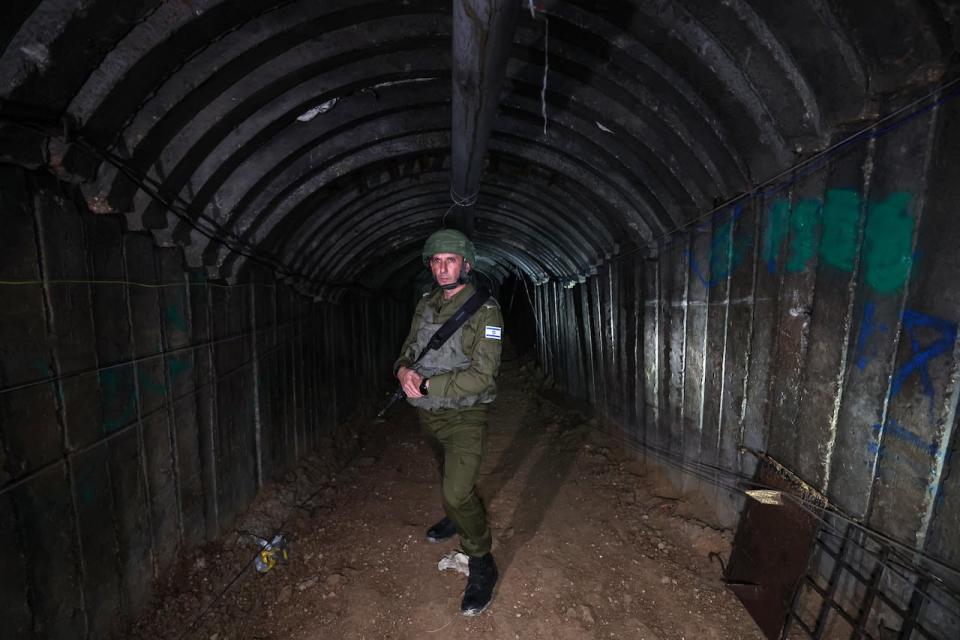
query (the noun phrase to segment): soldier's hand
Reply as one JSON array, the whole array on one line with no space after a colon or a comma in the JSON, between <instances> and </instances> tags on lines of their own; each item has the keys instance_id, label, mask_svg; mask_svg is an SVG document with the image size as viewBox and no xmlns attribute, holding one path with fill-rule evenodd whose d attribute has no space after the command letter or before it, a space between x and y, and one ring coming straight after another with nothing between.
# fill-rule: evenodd
<instances>
[{"instance_id":1,"label":"soldier's hand","mask_svg":"<svg viewBox=\"0 0 960 640\"><path fill-rule=\"evenodd\" d=\"M406 396L412 398L419 398L423 397L419 390L423 377L415 371L406 367L400 367L397 372L397 377Z\"/></svg>"}]
</instances>

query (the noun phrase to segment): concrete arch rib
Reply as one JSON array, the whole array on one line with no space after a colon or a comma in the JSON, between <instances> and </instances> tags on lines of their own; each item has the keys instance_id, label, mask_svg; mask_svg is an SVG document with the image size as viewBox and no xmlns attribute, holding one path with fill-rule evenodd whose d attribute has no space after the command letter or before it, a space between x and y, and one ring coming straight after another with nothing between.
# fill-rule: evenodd
<instances>
[{"instance_id":1,"label":"concrete arch rib","mask_svg":"<svg viewBox=\"0 0 960 640\"><path fill-rule=\"evenodd\" d=\"M426 268L420 261L420 247L411 247L389 260L375 266L373 270L376 274L373 284L385 290L400 289L420 275L426 273ZM480 242L478 248L481 270L492 270L501 284L507 277L521 275L534 282L546 281L545 276L539 275L527 264L524 257L497 245ZM336 295L343 295L339 291Z\"/></svg>"},{"instance_id":2,"label":"concrete arch rib","mask_svg":"<svg viewBox=\"0 0 960 640\"><path fill-rule=\"evenodd\" d=\"M499 153L512 155L523 159L530 163L547 167L564 178L573 180L589 192L605 200L621 219L611 226L628 241L634 241L645 244L651 242L655 234L663 233L668 228L660 222L647 203L642 202L638 204L630 200L621 192L618 183L609 181L608 177L593 171L577 157L541 144L531 149L528 140L514 136L506 136L496 131L491 139L491 149Z\"/></svg>"},{"instance_id":3,"label":"concrete arch rib","mask_svg":"<svg viewBox=\"0 0 960 640\"><path fill-rule=\"evenodd\" d=\"M361 119L351 120L352 113L344 111L345 118L332 122L334 129L329 131L327 123L287 129L283 137L247 159L218 190L206 208L205 214L228 223L240 233L256 237L259 229L278 219L278 215L266 215L262 212L273 212L280 203L288 199L302 177L317 174L325 176L301 196L309 197L313 188L321 188L331 180L357 169L354 156L365 155L364 150L380 142L391 140L407 140L412 147L397 149L402 154L417 150L417 135L436 128L436 122L450 112L447 105L419 104L412 98L409 104L395 111L375 111L371 114L361 114ZM310 136L311 129L319 129L319 135ZM286 216L287 208L278 210Z\"/></svg>"},{"instance_id":4,"label":"concrete arch rib","mask_svg":"<svg viewBox=\"0 0 960 640\"><path fill-rule=\"evenodd\" d=\"M234 184L249 185L249 192L256 192L248 203L244 197L239 202L226 198L219 203L226 209L234 209L232 226L240 233L248 234L251 241L258 242L263 239L258 230L265 229L267 233L280 219L279 212L286 214L286 209L279 204L290 187L287 182L294 184L302 176L315 169L312 158L305 158L300 150L289 155L301 154L292 160L286 160L282 163L283 175L278 176L270 187L263 187L251 179L233 180ZM629 174L622 165L613 164L606 156L610 150L601 148L595 141L577 136L572 130L554 133L551 140L554 144L569 147L564 151L571 156L577 155L582 161L591 160L593 171L611 176L611 180L626 190L632 187L641 188L615 176L624 173ZM371 132L366 131L364 126L354 125L345 130L339 144L349 147L358 136L362 139L385 139L389 131L397 130L400 126L389 120L377 120L375 130ZM419 108L411 115L403 116L403 127L424 128L436 118L429 109ZM349 163L348 151L327 139L323 147L325 153ZM309 140L300 149L314 149L319 143ZM264 164L260 159L253 159L250 166L258 167ZM501 125L509 123L510 112L504 112L503 116L507 118ZM208 215L216 217L216 212L207 211ZM334 170L334 174L341 175L340 170ZM594 146L593 153L588 150L590 146ZM264 216L265 210L273 213ZM321 181L316 188L324 186ZM633 201L638 199L634 194ZM219 259L214 263L221 264Z\"/></svg>"},{"instance_id":5,"label":"concrete arch rib","mask_svg":"<svg viewBox=\"0 0 960 640\"><path fill-rule=\"evenodd\" d=\"M644 34L644 40L657 41L661 36L654 34L653 30L669 34L690 54L690 58L705 69L704 75L713 79L726 91L732 102L748 116L753 125L760 134L760 140L772 149L783 154L788 147L786 140L790 123L786 118L777 118L767 101L774 97L763 95L718 38L712 33L693 15L682 6L669 3L655 3L651 0L638 0L638 12L630 26Z\"/></svg>"},{"instance_id":6,"label":"concrete arch rib","mask_svg":"<svg viewBox=\"0 0 960 640\"><path fill-rule=\"evenodd\" d=\"M394 277L396 273L419 261L423 242L429 234L437 229L436 220L421 220L404 225L400 233L391 235L388 242L382 242L371 248L363 262L363 282L369 288L381 288ZM548 276L535 257L522 245L505 241L502 237L492 238L480 236L475 240L481 257L494 256L499 258L496 262L502 265L515 264L535 282L547 281ZM339 295L357 281L355 274L351 280L313 279L311 285L316 293L324 296Z\"/></svg>"},{"instance_id":7,"label":"concrete arch rib","mask_svg":"<svg viewBox=\"0 0 960 640\"><path fill-rule=\"evenodd\" d=\"M317 252L317 259L306 264L305 272L310 276L322 280L346 281L348 274L354 271L353 265L361 262L361 256L374 252L404 236L408 229L417 229L427 226L431 231L441 228L441 215L437 213L437 207L429 205L415 208L407 207L401 204L398 208L383 212L381 217L370 217L355 226L354 233L348 236L344 234L328 251ZM477 240L491 235L483 225L488 220L499 222L508 232L494 237L516 236L522 239L521 245L530 248L544 267L539 270L560 273L576 271L578 266L553 237L517 218L489 208L479 207ZM420 232L421 241L427 235Z\"/></svg>"},{"instance_id":8,"label":"concrete arch rib","mask_svg":"<svg viewBox=\"0 0 960 640\"><path fill-rule=\"evenodd\" d=\"M259 121L292 122L306 110L328 99L363 90L380 82L397 79L407 65L434 63L426 69L428 76L438 74L436 62L444 60L444 38L430 35L430 25L415 17L405 17L401 20L387 20L364 23L362 47L357 48L357 29L347 29L327 35L320 41L311 40L289 50L279 59L256 59L252 68L238 68L233 61L208 77L193 79L186 73L175 76L160 92L141 109L136 119L125 129L121 147L129 150L134 164L150 172L151 177L165 182L171 169L179 172L178 180L185 181L199 160L188 161L184 168L177 168L189 154L199 154L203 158L237 127L264 108L267 114L279 111L274 117L260 115ZM131 196L131 185L123 181L114 184L115 175L108 172L99 189L120 205ZM296 87L317 76L326 78L330 85L309 86L297 91ZM404 28L404 37L392 35L398 26ZM283 100L283 93L294 90L289 103Z\"/></svg>"},{"instance_id":9,"label":"concrete arch rib","mask_svg":"<svg viewBox=\"0 0 960 640\"><path fill-rule=\"evenodd\" d=\"M387 183L387 188L373 188L360 199L352 191L350 204L335 215L326 216L322 221L318 215L312 221L316 221L310 231L294 226L285 236L304 240L295 249L275 252L296 268L305 268L304 255L331 255L340 236L334 230L350 227L350 234L362 233L360 227L370 221L375 226L378 220L389 216L392 210L407 208L433 208L439 216L449 208L448 175L443 173L422 174L415 180ZM585 228L575 216L569 215L557 206L549 206L542 192L515 192L516 182L506 186L497 181L486 180L483 185L483 196L478 202L504 206L535 213L532 219L540 223L561 229L560 239L565 246L563 251L571 255L581 254L580 260L592 264L598 262L604 248L602 237L593 229Z\"/></svg>"},{"instance_id":10,"label":"concrete arch rib","mask_svg":"<svg viewBox=\"0 0 960 640\"><path fill-rule=\"evenodd\" d=\"M236 162L231 162L231 158L224 157L220 154L215 153L211 155L217 160L204 160L205 164L225 166L223 165L231 166L236 164ZM589 133L595 132L595 125L589 121L583 121L581 128L585 128L588 130L583 132L583 137L589 140ZM210 189L206 184L201 187L202 177L198 178L194 178L194 189L200 187L199 195ZM417 90L416 95L412 96L409 100L423 100L428 96L422 95L424 91L428 89L429 85L423 85L424 88ZM339 110L327 116L337 123L341 122L338 116L344 110ZM218 199L222 202L226 201L224 208L231 208L231 202L229 196L225 197L221 195ZM246 164L253 165L260 161L261 158L250 157L245 160ZM657 149L658 157L667 154L666 147ZM241 184L247 185L251 182L248 178L237 181ZM539 105L529 104L531 111ZM245 127L245 124L241 123L234 130ZM666 200L667 196L660 196L658 200ZM232 144L225 143L221 145L229 148ZM690 180L684 182L687 185L691 184ZM272 166L276 163L271 162L267 165ZM403 102L410 102L407 100L400 100ZM643 171L645 174L650 172ZM592 140L590 144L594 144ZM429 90L426 94L429 95ZM314 145L319 147L319 144ZM207 213L210 214L209 210Z\"/></svg>"},{"instance_id":11,"label":"concrete arch rib","mask_svg":"<svg viewBox=\"0 0 960 640\"><path fill-rule=\"evenodd\" d=\"M576 263L583 259L576 246L558 239L543 228L539 228L526 221L523 216L501 208L478 207L478 223L488 230L494 225L499 225L504 235L512 235L522 239L525 246L535 249L540 262L553 273L560 273L559 268L580 272L587 270ZM441 217L435 214L436 207L430 205L415 207L400 206L388 212L384 219L366 223L354 234L344 237L327 253L319 252L315 254L322 259L307 264L306 273L317 274L336 271L340 265L350 262L360 253L385 230L396 231L398 219L404 221L424 218L433 220L437 228L441 228Z\"/></svg>"},{"instance_id":12,"label":"concrete arch rib","mask_svg":"<svg viewBox=\"0 0 960 640\"><path fill-rule=\"evenodd\" d=\"M697 205L709 202L690 176L683 174L678 164L673 164L673 153L661 147L662 155L657 155L654 149L638 139L611 137L597 127L595 122L576 117L566 110L554 110L548 119L547 133L545 137L541 134L540 143L572 151L574 146L588 152L598 166L601 159L614 175L625 175L634 189L642 191L644 196L653 203L661 225L667 228L677 226L699 209ZM501 118L505 116L524 123L524 130L542 126L539 100L520 97L516 92L502 99ZM502 121L497 130L511 133L518 128L506 128ZM530 136L530 132L516 132Z\"/></svg>"},{"instance_id":13,"label":"concrete arch rib","mask_svg":"<svg viewBox=\"0 0 960 640\"><path fill-rule=\"evenodd\" d=\"M632 75L610 64L604 64L595 52L581 50L577 43L557 42L551 37L549 80L547 84L548 120L553 120L559 112L584 120L591 132L598 133L601 125L613 130L631 146L651 148L654 157L668 169L660 178L665 181L680 180L696 200L703 189L712 185L719 193L730 193L733 184L741 185L745 178L735 172L736 164L715 141L704 140L703 132L708 130L706 123L692 123L683 119L670 103L657 99L647 86L637 80L636 70ZM541 34L526 34L522 29L518 35L529 41L526 60L511 59L506 75L512 91L504 96L504 100L523 98L540 102L543 73L543 53L535 48L542 45ZM699 137L693 135L695 129L702 133ZM710 150L718 157L710 157Z\"/></svg>"},{"instance_id":14,"label":"concrete arch rib","mask_svg":"<svg viewBox=\"0 0 960 640\"><path fill-rule=\"evenodd\" d=\"M285 216L302 200L335 178L351 172L382 158L407 153L412 149L442 148L446 132L438 131L430 133L417 133L413 136L395 137L388 140L381 139L372 145L352 152L334 165L327 165L319 170L313 169L309 172L294 171L292 180L279 196L265 203L261 209L247 208L238 214L257 221L258 226L265 224L271 225ZM636 214L639 200L643 204L644 199L634 191L636 187L602 169L590 165L582 159L582 150L570 151L547 151L547 147L541 145L535 150L540 156L554 154L544 164L551 167L564 166L563 174L583 184L591 190L608 199L626 220L622 227L631 235L649 235L648 223ZM533 152L516 137L518 148L512 152L521 156ZM236 213L231 220L233 226L244 231L246 227ZM224 257L222 253L215 264L219 265ZM648 204L638 205L651 212ZM648 217L655 218L649 212ZM263 211L270 212L264 216Z\"/></svg>"},{"instance_id":15,"label":"concrete arch rib","mask_svg":"<svg viewBox=\"0 0 960 640\"><path fill-rule=\"evenodd\" d=\"M194 90L208 84L219 84L222 77L243 77L246 73L303 45L316 44L317 60L323 60L336 51L323 42L328 39L341 40L340 51L357 50L358 40L368 47L372 42L361 37L350 45L343 36L352 31L363 31L365 22L420 13L420 25L449 24L449 7L439 0L399 3L380 0L328 0L321 3L310 0L296 0L267 5L256 0L208 1L200 12L183 17L172 7L146 21L141 28L116 46L116 55L107 60L107 73L96 80L100 85L87 83L71 105L71 112L86 123L89 130L98 134L115 130L117 114L138 114L146 103L153 101L157 108L140 118L141 126L124 119L133 143L148 136L144 128L185 99ZM137 146L126 139L127 149Z\"/></svg>"},{"instance_id":16,"label":"concrete arch rib","mask_svg":"<svg viewBox=\"0 0 960 640\"><path fill-rule=\"evenodd\" d=\"M355 138L383 140L388 133L401 127L385 117L390 114L375 113L371 131L365 131L366 123L360 126L355 122L339 130L344 134L336 145L331 139L302 141L301 136L290 133L291 143L300 145L299 150L293 150L281 161L273 145L264 152L272 156L269 162L264 162L264 158L256 156L247 159L246 164L256 171L263 166L273 166L272 173L290 173L294 179L315 168L312 153L315 148L322 148L325 155L329 154L337 158L345 157ZM266 179L257 180L255 174L232 179L231 184L242 186L250 195L241 196L237 192L233 196L217 194L217 204L224 209L234 209L234 220L241 214L254 221L251 227L242 222L234 225L240 233L256 232L250 239L257 243L279 222L276 215L264 216L261 211L277 211L277 198L287 187L284 182L290 179L281 175L266 186L260 185ZM615 145L603 148L596 141L568 130L555 134L556 144L563 144L569 147L567 153L581 157L591 156L596 170L607 175L632 174L637 173L636 168L629 170L621 165L609 164L615 160L606 157ZM445 104L435 115L422 104L410 103L415 113L402 116L403 126L423 130L433 119L442 120L447 112ZM622 183L620 187L641 189L638 174L636 184ZM207 216L219 218L217 211L208 209ZM594 153L588 155L586 148L594 146ZM532 114L526 128L532 128ZM650 196L654 201L666 196ZM590 122L582 126L593 126Z\"/></svg>"},{"instance_id":17,"label":"concrete arch rib","mask_svg":"<svg viewBox=\"0 0 960 640\"><path fill-rule=\"evenodd\" d=\"M721 122L722 116L694 86L676 69L671 65L672 58L659 55L646 44L645 40L625 31L626 24L612 22L602 15L595 14L571 3L558 3L550 8L549 18L560 17L574 28L582 30L590 37L598 38L607 43L610 64L623 68L628 75L635 69L651 72L643 78L648 85L657 87L657 93L665 96L663 101L672 105L679 110L688 110L697 116L684 120L692 123L707 122L711 133L705 139L716 138L737 164L739 175L750 176L749 156L756 154L750 149L756 142L756 137L735 136L728 122ZM754 121L769 141L774 141L780 137L772 128L769 121L763 118ZM781 147L774 146L768 150L778 164L785 164L790 158Z\"/></svg>"},{"instance_id":18,"label":"concrete arch rib","mask_svg":"<svg viewBox=\"0 0 960 640\"><path fill-rule=\"evenodd\" d=\"M794 90L793 94L798 100L805 121L809 123L815 135L819 138L824 134L821 110L818 100L807 78L799 67L794 57L781 40L745 0L728 0L721 4L722 10L729 10L740 20L754 37L757 43L767 50L779 71L775 76L784 78ZM752 78L766 74L752 73L748 64L744 63L743 66ZM690 10L694 12L706 5L693 3Z\"/></svg>"},{"instance_id":19,"label":"concrete arch rib","mask_svg":"<svg viewBox=\"0 0 960 640\"><path fill-rule=\"evenodd\" d=\"M369 214L370 208L380 203L398 198L419 197L431 191L443 199L442 206L444 212L449 206L449 175L440 162L438 170L422 172L414 176L401 177L371 188L353 189L319 200L315 206L305 203L300 213L291 213L274 232L276 239L267 238L263 244L277 255L285 256L289 263L299 268L301 264L298 256L319 251L325 251L336 230L350 224L352 220ZM538 210L542 219L556 220L582 240L582 247L598 261L614 244L613 236L588 213L584 215L575 208L580 198L560 185L543 184L530 177L522 182L510 176L488 171L481 185L480 201L484 201L487 193L510 192L517 198L521 207ZM312 215L313 210L324 208L325 215Z\"/></svg>"},{"instance_id":20,"label":"concrete arch rib","mask_svg":"<svg viewBox=\"0 0 960 640\"><path fill-rule=\"evenodd\" d=\"M205 132L191 144L184 142L164 182L167 188L194 202L208 214L216 218L220 209L230 210L243 198L242 193L230 194L232 178L235 190L242 191L276 171L276 164L282 159L284 147L302 147L304 138L311 135L317 141L309 152L312 159L325 136L343 135L346 127L388 117L406 105L411 111L419 104L441 103L448 88L442 70L416 71L413 84L392 88L391 108L380 104L362 89L386 82L405 82L402 69L411 63L411 58L390 54L363 60L363 66L380 61L386 76L366 77L359 75L361 69L348 65L337 70L338 79L352 78L353 84L337 84L334 79L326 77L303 82L296 89L275 98L258 110L249 112L250 105L243 105L243 114L222 117L218 126ZM338 100L330 111L304 123L296 119L309 110L334 99ZM156 219L150 215L149 203L135 198L134 211L145 212L147 219ZM420 52L414 60L436 58L436 52ZM258 168L256 162L265 162Z\"/></svg>"},{"instance_id":21,"label":"concrete arch rib","mask_svg":"<svg viewBox=\"0 0 960 640\"><path fill-rule=\"evenodd\" d=\"M522 247L516 247L501 240L491 241L481 238L477 242L479 255L496 257L495 263L506 272L510 272L509 266L513 265L534 282L544 282L548 280L546 273L538 269L537 264ZM370 268L372 286L383 287L389 282L398 280L397 275L410 265L419 263L421 246L428 233L434 229L429 229L418 238L401 247L389 258L379 258L380 262L373 262Z\"/></svg>"}]
</instances>

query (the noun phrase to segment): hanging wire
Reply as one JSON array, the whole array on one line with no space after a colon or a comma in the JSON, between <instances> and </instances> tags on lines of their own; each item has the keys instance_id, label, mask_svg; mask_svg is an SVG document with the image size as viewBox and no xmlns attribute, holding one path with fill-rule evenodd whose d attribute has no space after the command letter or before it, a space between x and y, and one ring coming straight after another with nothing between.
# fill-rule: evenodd
<instances>
[{"instance_id":1,"label":"hanging wire","mask_svg":"<svg viewBox=\"0 0 960 640\"><path fill-rule=\"evenodd\" d=\"M445 227L447 217L452 210L457 207L466 208L472 207L476 203L479 194L479 190L468 196L462 196L458 194L452 185L450 186L449 193L452 203L451 205L444 214L441 219L441 226Z\"/></svg>"}]
</instances>

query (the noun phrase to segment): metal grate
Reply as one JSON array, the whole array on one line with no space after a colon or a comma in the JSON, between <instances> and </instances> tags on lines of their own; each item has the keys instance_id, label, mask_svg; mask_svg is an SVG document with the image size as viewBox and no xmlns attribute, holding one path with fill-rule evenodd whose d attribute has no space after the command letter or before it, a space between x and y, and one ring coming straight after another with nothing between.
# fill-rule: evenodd
<instances>
[{"instance_id":1,"label":"metal grate","mask_svg":"<svg viewBox=\"0 0 960 640\"><path fill-rule=\"evenodd\" d=\"M921 569L900 559L892 547L861 530L827 515L820 529L805 573L794 594L781 635L782 640L811 639L892 640L956 640L960 626L960 599Z\"/></svg>"}]
</instances>

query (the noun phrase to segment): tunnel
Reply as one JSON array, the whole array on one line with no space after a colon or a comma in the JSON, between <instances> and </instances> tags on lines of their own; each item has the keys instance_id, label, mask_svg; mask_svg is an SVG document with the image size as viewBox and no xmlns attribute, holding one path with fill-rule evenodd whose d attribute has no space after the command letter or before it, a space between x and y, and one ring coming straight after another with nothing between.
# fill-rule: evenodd
<instances>
[{"instance_id":1,"label":"tunnel","mask_svg":"<svg viewBox=\"0 0 960 640\"><path fill-rule=\"evenodd\" d=\"M845 638L954 640L960 636L960 416L960 224L960 7L949 0L126 0L5 0L0 11L0 608L4 638L425 638L451 635L490 638ZM497 298L505 316L501 397L491 407L491 466L477 484L487 495L502 579L490 610L471 623L455 616L461 583L436 574L436 549L422 544L430 512L399 511L398 481L436 500L411 410L401 401L380 421L374 417L397 386L391 371L419 298L435 284L421 254L425 238L442 227L466 232L477 248L471 279ZM251 514L286 491L297 505L250 533ZM261 551L281 552L273 533L286 533L285 561L261 575L252 564ZM358 538L342 558L323 546L338 522ZM369 557L401 544L392 561L414 573L367 569ZM351 598L380 598L386 609L354 609ZM669 533L695 523L689 549ZM707 592L717 615L698 619ZM530 481L514 489L509 475L523 469Z\"/></svg>"}]
</instances>

